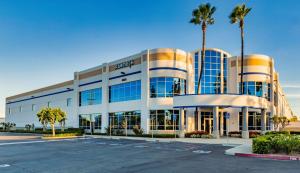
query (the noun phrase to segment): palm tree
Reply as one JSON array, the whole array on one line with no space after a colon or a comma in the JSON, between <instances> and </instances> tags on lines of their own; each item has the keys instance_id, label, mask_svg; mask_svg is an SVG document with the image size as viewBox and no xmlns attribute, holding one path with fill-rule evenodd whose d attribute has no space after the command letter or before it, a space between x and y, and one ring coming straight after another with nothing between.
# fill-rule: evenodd
<instances>
[{"instance_id":1,"label":"palm tree","mask_svg":"<svg viewBox=\"0 0 300 173\"><path fill-rule=\"evenodd\" d=\"M244 58L244 19L251 10L251 8L247 8L245 4L241 4L243 5L239 5L234 8L229 17L230 21L232 24L239 23L241 38L241 70L240 83L241 81L240 89L240 93L243 94L244 94L243 87L243 76Z\"/></svg>"},{"instance_id":2,"label":"palm tree","mask_svg":"<svg viewBox=\"0 0 300 173\"><path fill-rule=\"evenodd\" d=\"M193 10L192 15L193 16L189 23L191 23L195 25L201 25L203 37L202 38L202 42L201 61L201 69L200 74L198 79L197 94L201 93L200 92L200 84L203 72L204 57L205 53L206 39L206 29L208 25L210 25L214 24L214 20L213 15L216 10L216 7L210 5L210 3L205 3L207 4L202 4L197 8Z\"/></svg>"}]
</instances>

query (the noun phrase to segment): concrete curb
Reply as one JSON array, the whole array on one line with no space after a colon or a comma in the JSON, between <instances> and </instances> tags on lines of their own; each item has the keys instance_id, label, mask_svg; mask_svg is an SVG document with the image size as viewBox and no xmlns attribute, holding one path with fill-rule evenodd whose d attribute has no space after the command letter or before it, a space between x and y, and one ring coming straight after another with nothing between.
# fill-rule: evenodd
<instances>
[{"instance_id":1,"label":"concrete curb","mask_svg":"<svg viewBox=\"0 0 300 173\"><path fill-rule=\"evenodd\" d=\"M259 158L269 159L276 160L285 160L300 161L300 156L291 156L283 155L267 154L256 154L240 153L235 153L235 156L244 157Z\"/></svg>"}]
</instances>

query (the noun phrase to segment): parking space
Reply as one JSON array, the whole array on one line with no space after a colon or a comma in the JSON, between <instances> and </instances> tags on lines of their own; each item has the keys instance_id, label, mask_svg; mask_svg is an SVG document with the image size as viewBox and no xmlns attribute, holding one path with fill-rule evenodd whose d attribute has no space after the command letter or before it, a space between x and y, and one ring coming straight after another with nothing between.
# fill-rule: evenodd
<instances>
[{"instance_id":1,"label":"parking space","mask_svg":"<svg viewBox=\"0 0 300 173\"><path fill-rule=\"evenodd\" d=\"M77 139L59 140L54 140L46 141L42 140L26 141L29 143L19 143L0 146L0 173L13 172L102 172L100 173L116 172L120 173L127 172L159 173L178 172L201 172L202 170L206 172L232 172L270 172L274 173L279 172L297 172L300 168L299 162L289 162L265 160L249 158L242 158L224 155L224 151L229 148L221 145L195 144L179 142L152 142L141 140L108 139L82 138Z\"/></svg>"}]
</instances>

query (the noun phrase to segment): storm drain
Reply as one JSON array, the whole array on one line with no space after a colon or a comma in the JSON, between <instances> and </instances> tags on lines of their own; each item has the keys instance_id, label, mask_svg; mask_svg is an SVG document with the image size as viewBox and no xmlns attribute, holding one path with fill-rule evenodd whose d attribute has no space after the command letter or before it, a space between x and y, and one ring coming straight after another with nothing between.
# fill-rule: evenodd
<instances>
[{"instance_id":1,"label":"storm drain","mask_svg":"<svg viewBox=\"0 0 300 173\"><path fill-rule=\"evenodd\" d=\"M8 164L2 164L1 163L0 168L10 167L10 165Z\"/></svg>"},{"instance_id":2,"label":"storm drain","mask_svg":"<svg viewBox=\"0 0 300 173\"><path fill-rule=\"evenodd\" d=\"M208 154L212 152L210 151L200 150L197 150L193 151L193 153L200 154Z\"/></svg>"}]
</instances>

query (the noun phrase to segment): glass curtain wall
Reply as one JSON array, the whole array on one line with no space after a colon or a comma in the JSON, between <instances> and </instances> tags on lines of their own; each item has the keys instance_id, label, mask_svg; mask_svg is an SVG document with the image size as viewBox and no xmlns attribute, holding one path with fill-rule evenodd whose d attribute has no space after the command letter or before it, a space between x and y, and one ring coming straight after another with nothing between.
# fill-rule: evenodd
<instances>
[{"instance_id":1,"label":"glass curtain wall","mask_svg":"<svg viewBox=\"0 0 300 173\"><path fill-rule=\"evenodd\" d=\"M153 130L175 130L173 129L179 130L179 110L151 110L150 113L150 129Z\"/></svg>"},{"instance_id":2,"label":"glass curtain wall","mask_svg":"<svg viewBox=\"0 0 300 173\"><path fill-rule=\"evenodd\" d=\"M79 115L79 128L84 129L90 130L91 126L91 123L93 123L93 128L96 129L101 129L101 114L97 113L93 114L83 114Z\"/></svg>"},{"instance_id":3,"label":"glass curtain wall","mask_svg":"<svg viewBox=\"0 0 300 173\"><path fill-rule=\"evenodd\" d=\"M205 54L204 67L203 76L201 80L201 93L206 94L220 94L221 92L221 53L216 51L208 50L204 52L206 53Z\"/></svg>"},{"instance_id":4,"label":"glass curtain wall","mask_svg":"<svg viewBox=\"0 0 300 173\"><path fill-rule=\"evenodd\" d=\"M139 111L131 111L127 112L119 112L109 113L109 125L114 129L125 129L126 127L126 121L127 123L127 129L133 129L134 126L138 126L138 128L140 128L141 122L141 112Z\"/></svg>"},{"instance_id":5,"label":"glass curtain wall","mask_svg":"<svg viewBox=\"0 0 300 173\"><path fill-rule=\"evenodd\" d=\"M257 112L249 112L248 119L248 130L261 130L261 113ZM266 129L269 130L270 130L270 123L271 119L270 117L270 113L267 113L266 122ZM242 112L240 112L239 115L239 129L242 130L243 124L243 119Z\"/></svg>"},{"instance_id":6,"label":"glass curtain wall","mask_svg":"<svg viewBox=\"0 0 300 173\"><path fill-rule=\"evenodd\" d=\"M269 100L270 100L271 88L271 87L270 83L263 82L247 81L248 82L243 82L243 88L244 94L249 95L255 95L253 96L263 97Z\"/></svg>"},{"instance_id":7,"label":"glass curtain wall","mask_svg":"<svg viewBox=\"0 0 300 173\"><path fill-rule=\"evenodd\" d=\"M140 100L141 98L141 80L136 80L138 81L133 81L125 83L109 86L109 101L110 103L114 102L118 102L134 100Z\"/></svg>"},{"instance_id":8,"label":"glass curtain wall","mask_svg":"<svg viewBox=\"0 0 300 173\"><path fill-rule=\"evenodd\" d=\"M102 88L96 88L94 89L82 91L80 92L79 97L80 97L79 100L79 106L83 106L94 105L101 104L102 102Z\"/></svg>"},{"instance_id":9,"label":"glass curtain wall","mask_svg":"<svg viewBox=\"0 0 300 173\"><path fill-rule=\"evenodd\" d=\"M150 78L150 96L151 98L166 97L173 97L173 96L186 94L186 81L185 79L169 77L153 77L155 78Z\"/></svg>"}]
</instances>

